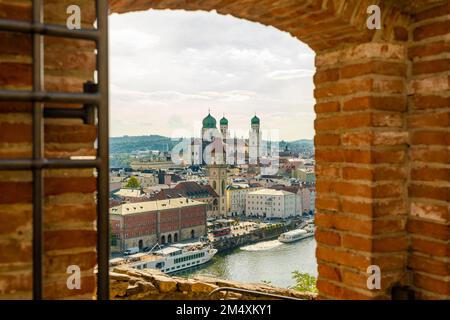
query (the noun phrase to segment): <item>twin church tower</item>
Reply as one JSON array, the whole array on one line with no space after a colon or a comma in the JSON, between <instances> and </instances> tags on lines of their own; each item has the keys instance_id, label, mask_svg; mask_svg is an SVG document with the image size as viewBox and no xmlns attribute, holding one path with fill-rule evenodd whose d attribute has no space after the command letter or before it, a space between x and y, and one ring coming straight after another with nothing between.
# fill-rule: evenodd
<instances>
[{"instance_id":1,"label":"twin church tower","mask_svg":"<svg viewBox=\"0 0 450 320\"><path fill-rule=\"evenodd\" d=\"M249 139L230 138L230 134L228 126L228 120L224 116L219 122L220 135L218 134L217 121L209 112L202 122L202 151L212 141L221 136L221 141L219 141L222 150L221 161L214 161L217 159L216 155L217 151L214 149L212 157L213 161L207 167L208 181L210 185L219 196L219 200L218 207L219 215L226 216L226 195L225 193L227 181L227 160L226 147L227 144L233 144L233 154L234 164L252 164L252 159L256 159L253 164L257 164L257 160L259 156L259 145L261 141L260 120L256 115L251 119L251 128L249 134ZM242 151L238 146L242 147Z\"/></svg>"}]
</instances>

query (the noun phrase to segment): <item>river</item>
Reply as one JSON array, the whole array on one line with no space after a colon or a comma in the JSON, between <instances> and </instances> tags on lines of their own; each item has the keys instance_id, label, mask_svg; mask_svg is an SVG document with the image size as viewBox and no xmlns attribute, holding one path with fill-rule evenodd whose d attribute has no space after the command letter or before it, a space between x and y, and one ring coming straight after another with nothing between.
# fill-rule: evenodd
<instances>
[{"instance_id":1,"label":"river","mask_svg":"<svg viewBox=\"0 0 450 320\"><path fill-rule=\"evenodd\" d=\"M317 277L317 264L315 256L316 243L313 237L287 244L274 240L262 242L246 246L230 251L217 254L212 261L204 265L177 273L176 275L184 277L198 275L203 275L244 282L248 282L259 283L263 281L270 281L272 285L286 288L295 284L292 278L292 272L297 270L301 272L310 274Z\"/></svg>"}]
</instances>

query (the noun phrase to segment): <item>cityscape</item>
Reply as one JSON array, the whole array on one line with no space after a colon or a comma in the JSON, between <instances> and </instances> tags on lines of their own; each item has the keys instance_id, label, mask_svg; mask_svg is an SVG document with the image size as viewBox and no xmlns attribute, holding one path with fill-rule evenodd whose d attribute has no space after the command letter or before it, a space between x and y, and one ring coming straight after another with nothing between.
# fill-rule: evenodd
<instances>
[{"instance_id":1,"label":"cityscape","mask_svg":"<svg viewBox=\"0 0 450 320\"><path fill-rule=\"evenodd\" d=\"M264 140L264 120L255 114L248 122L248 134L239 138L232 134L230 122L224 115L218 122L210 110L202 121L200 138L193 137L167 140L154 149L145 148L145 143L137 144L135 151L111 153L111 164L127 164L121 167L110 166L110 210L112 266L126 264L138 269L156 268L166 273L175 273L184 276L211 274L231 280L254 282L266 281L282 287L289 287L294 284L291 274L296 270L315 276L317 272L314 257L314 228L313 224L315 197L314 149L306 140L300 148L298 143L291 143ZM279 275L262 271L255 275L248 271L260 258L267 259L258 253L263 251L274 256L273 263L266 262L267 268L273 268L273 264L284 250L281 246L285 246L293 252L285 252L285 256L303 254L301 250L309 253L301 263L293 263ZM167 256L191 246L197 246L198 256L191 262L170 263L169 259L153 260L155 255ZM290 233L301 231L298 240L308 243L304 249L297 248L297 243L283 242L283 236L289 237ZM247 253L246 258L251 259L246 266L233 270L233 259ZM127 137L128 142L134 137ZM298 270L303 265L304 270Z\"/></svg>"}]
</instances>

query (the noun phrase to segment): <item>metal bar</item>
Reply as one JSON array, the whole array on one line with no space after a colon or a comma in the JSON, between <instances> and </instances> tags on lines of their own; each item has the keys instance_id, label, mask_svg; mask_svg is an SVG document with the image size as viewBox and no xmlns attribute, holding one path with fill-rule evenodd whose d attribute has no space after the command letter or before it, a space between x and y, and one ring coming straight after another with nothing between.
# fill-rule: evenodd
<instances>
[{"instance_id":1,"label":"metal bar","mask_svg":"<svg viewBox=\"0 0 450 320\"><path fill-rule=\"evenodd\" d=\"M100 102L101 98L100 94L96 93L74 93L54 92L32 91L10 90L0 90L0 101L24 101L47 102L74 103L84 103L97 104Z\"/></svg>"},{"instance_id":2,"label":"metal bar","mask_svg":"<svg viewBox=\"0 0 450 320\"><path fill-rule=\"evenodd\" d=\"M305 300L303 299L302 299L291 297L274 294L245 289L229 287L220 287L215 289L209 293L209 297L216 293L222 291L227 291L240 293L244 293L254 295L270 297L279 299L288 300L294 300L298 301L301 300Z\"/></svg>"},{"instance_id":3,"label":"metal bar","mask_svg":"<svg viewBox=\"0 0 450 320\"><path fill-rule=\"evenodd\" d=\"M41 168L34 168L33 173L33 298L40 301L43 297L43 268L42 264L43 256L43 194L43 176ZM37 33L33 33L33 92L39 92L43 91L44 81L44 60L43 39L41 35ZM43 157L43 107L42 102L35 101L33 109L33 160L41 160ZM33 0L33 24L43 23L43 5L42 0Z\"/></svg>"},{"instance_id":4,"label":"metal bar","mask_svg":"<svg viewBox=\"0 0 450 320\"><path fill-rule=\"evenodd\" d=\"M97 260L98 264L97 285L97 300L109 300L109 209L108 211L109 204L109 100L108 83L109 83L108 66L108 0L96 0L97 24L100 34L97 50L98 88L101 98L98 108L98 155L102 162L98 174L98 197L97 238Z\"/></svg>"},{"instance_id":5,"label":"metal bar","mask_svg":"<svg viewBox=\"0 0 450 320\"><path fill-rule=\"evenodd\" d=\"M0 160L0 171L5 170L23 170L46 169L70 169L93 168L99 168L102 163L101 159L96 158L98 159L86 160L56 159L16 159Z\"/></svg>"},{"instance_id":6,"label":"metal bar","mask_svg":"<svg viewBox=\"0 0 450 320\"><path fill-rule=\"evenodd\" d=\"M44 108L44 118L52 118L61 119L59 118L68 119L82 119L85 124L91 123L92 119L91 113L95 113L91 105L86 105L81 108Z\"/></svg>"},{"instance_id":7,"label":"metal bar","mask_svg":"<svg viewBox=\"0 0 450 320\"><path fill-rule=\"evenodd\" d=\"M84 40L97 41L100 37L100 32L96 29L77 29L71 30L66 27L62 25L46 24L42 22L29 22L16 20L2 19L0 21L0 31L4 31L26 33L30 33L51 36L69 38L80 39Z\"/></svg>"}]
</instances>

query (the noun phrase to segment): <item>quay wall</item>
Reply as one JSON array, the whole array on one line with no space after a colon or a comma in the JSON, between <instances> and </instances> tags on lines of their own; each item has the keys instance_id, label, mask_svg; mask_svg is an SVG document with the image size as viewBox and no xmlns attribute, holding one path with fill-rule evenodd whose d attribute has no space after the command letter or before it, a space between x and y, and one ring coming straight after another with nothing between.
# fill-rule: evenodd
<instances>
[{"instance_id":1,"label":"quay wall","mask_svg":"<svg viewBox=\"0 0 450 320\"><path fill-rule=\"evenodd\" d=\"M213 246L220 252L237 248L242 246L251 244L262 241L270 240L276 238L283 233L295 228L295 224L290 224L277 227L260 229L241 235L224 238L217 240L213 241Z\"/></svg>"},{"instance_id":2,"label":"quay wall","mask_svg":"<svg viewBox=\"0 0 450 320\"><path fill-rule=\"evenodd\" d=\"M244 300L265 300L274 298L247 293L244 294L231 292L220 292L209 295L212 291L220 287L228 287L249 290L266 293L307 300L315 300L317 296L315 293L301 292L289 289L278 288L263 284L252 284L201 276L188 279L177 277L172 277L165 274L158 270L149 269L141 270L121 267L119 268L114 268L110 275L110 291L111 299L116 300L210 300L227 299L231 300L235 299Z\"/></svg>"}]
</instances>

